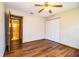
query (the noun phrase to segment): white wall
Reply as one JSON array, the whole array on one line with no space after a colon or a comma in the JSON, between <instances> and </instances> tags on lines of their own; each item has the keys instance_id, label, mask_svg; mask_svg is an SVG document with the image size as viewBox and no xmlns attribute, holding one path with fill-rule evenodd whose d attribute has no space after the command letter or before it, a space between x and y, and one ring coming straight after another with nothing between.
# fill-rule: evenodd
<instances>
[{"instance_id":1,"label":"white wall","mask_svg":"<svg viewBox=\"0 0 79 59\"><path fill-rule=\"evenodd\" d=\"M5 11L4 4L0 2L0 57L2 57L4 53L5 49L5 33L4 24L5 26L4 22L5 18L4 20Z\"/></svg>"},{"instance_id":2,"label":"white wall","mask_svg":"<svg viewBox=\"0 0 79 59\"><path fill-rule=\"evenodd\" d=\"M34 40L43 39L44 37L44 33L45 27L44 29L45 23L45 18L35 15L28 14L22 11L17 10L9 8L8 7L6 11L9 12L9 9L11 13L19 16L23 16L23 42L33 41Z\"/></svg>"},{"instance_id":3,"label":"white wall","mask_svg":"<svg viewBox=\"0 0 79 59\"><path fill-rule=\"evenodd\" d=\"M59 26L60 22L59 21L61 20L57 19L54 19L46 21L46 39L47 39L58 42L60 41L59 38Z\"/></svg>"},{"instance_id":4,"label":"white wall","mask_svg":"<svg viewBox=\"0 0 79 59\"><path fill-rule=\"evenodd\" d=\"M49 19L53 19L55 17L61 17L60 20L60 30L61 34L60 32L61 35L60 42L67 45L74 47L79 49L79 7L77 8L75 8L61 13L54 15L56 16L51 16L47 18Z\"/></svg>"}]
</instances>

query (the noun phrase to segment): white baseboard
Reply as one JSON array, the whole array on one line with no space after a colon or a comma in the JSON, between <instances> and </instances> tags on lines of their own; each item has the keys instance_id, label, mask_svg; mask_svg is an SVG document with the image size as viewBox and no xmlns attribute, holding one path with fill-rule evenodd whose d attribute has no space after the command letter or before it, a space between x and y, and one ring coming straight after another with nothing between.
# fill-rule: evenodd
<instances>
[{"instance_id":1,"label":"white baseboard","mask_svg":"<svg viewBox=\"0 0 79 59\"><path fill-rule=\"evenodd\" d=\"M74 45L68 44L63 42L59 42L55 41L55 42L68 46L79 50L79 47L78 47ZM49 40L53 41L54 40L48 39Z\"/></svg>"}]
</instances>

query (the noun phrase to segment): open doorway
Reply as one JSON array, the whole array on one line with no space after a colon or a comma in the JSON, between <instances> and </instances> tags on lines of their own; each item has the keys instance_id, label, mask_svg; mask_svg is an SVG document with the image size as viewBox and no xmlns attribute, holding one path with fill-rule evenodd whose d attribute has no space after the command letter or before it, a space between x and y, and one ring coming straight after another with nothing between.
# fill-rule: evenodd
<instances>
[{"instance_id":1,"label":"open doorway","mask_svg":"<svg viewBox=\"0 0 79 59\"><path fill-rule=\"evenodd\" d=\"M23 31L22 33L23 25L22 27L23 23L23 17L21 16L17 16L9 13L8 18L6 22L7 26L6 24L6 34L7 40L6 38L7 44L7 49L9 52L16 49L21 47L22 43L22 35Z\"/></svg>"}]
</instances>

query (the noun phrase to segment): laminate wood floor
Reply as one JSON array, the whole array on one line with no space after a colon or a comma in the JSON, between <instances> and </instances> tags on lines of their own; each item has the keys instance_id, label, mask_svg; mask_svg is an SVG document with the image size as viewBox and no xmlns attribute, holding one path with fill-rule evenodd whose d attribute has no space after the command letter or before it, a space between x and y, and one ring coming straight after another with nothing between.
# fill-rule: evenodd
<instances>
[{"instance_id":1,"label":"laminate wood floor","mask_svg":"<svg viewBox=\"0 0 79 59\"><path fill-rule=\"evenodd\" d=\"M21 45L23 46L19 48L14 50L10 53L9 53L6 51L4 56L7 57L79 57L79 50L66 46L53 41L45 39L41 40L39 40L28 42Z\"/></svg>"}]
</instances>

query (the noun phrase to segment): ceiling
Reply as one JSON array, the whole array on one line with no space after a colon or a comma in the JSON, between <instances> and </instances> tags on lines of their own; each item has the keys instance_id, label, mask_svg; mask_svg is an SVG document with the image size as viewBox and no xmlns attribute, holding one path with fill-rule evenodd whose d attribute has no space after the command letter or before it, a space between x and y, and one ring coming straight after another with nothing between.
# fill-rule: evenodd
<instances>
[{"instance_id":1,"label":"ceiling","mask_svg":"<svg viewBox=\"0 0 79 59\"><path fill-rule=\"evenodd\" d=\"M68 10L79 6L79 3L77 2L47 2L50 4L62 4L64 6L60 8L52 8L52 12L54 13L50 14L49 13L47 10L44 10L40 13L37 12L42 8L35 6L33 5L36 4L41 4L45 2L5 2L6 7L12 8L18 10L23 11L27 13L31 13L31 12L37 15L39 15L43 17L47 17L53 15L57 13L62 12L66 10Z\"/></svg>"}]
</instances>

